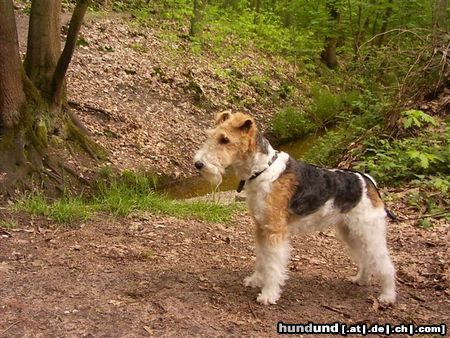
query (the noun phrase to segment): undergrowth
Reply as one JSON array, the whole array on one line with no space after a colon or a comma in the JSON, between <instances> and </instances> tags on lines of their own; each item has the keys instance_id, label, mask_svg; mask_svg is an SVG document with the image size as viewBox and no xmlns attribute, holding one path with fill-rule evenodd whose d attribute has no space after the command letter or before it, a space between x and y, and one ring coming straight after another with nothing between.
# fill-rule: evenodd
<instances>
[{"instance_id":1,"label":"undergrowth","mask_svg":"<svg viewBox=\"0 0 450 338\"><path fill-rule=\"evenodd\" d=\"M154 190L155 180L152 175L141 174L129 171L125 171L119 175L114 174L107 169L102 171L103 178L98 185L98 193L91 197L77 197L67 194L61 198L52 201L44 197L43 193L36 193L24 196L16 202L14 209L37 215L42 215L56 222L69 224L89 219L93 213L101 211L111 213L116 216L123 217L135 212L146 211L170 215L182 218L194 218L211 222L229 222L236 211L242 209L237 205L222 205L217 203L205 201L188 201L174 200Z\"/></svg>"}]
</instances>

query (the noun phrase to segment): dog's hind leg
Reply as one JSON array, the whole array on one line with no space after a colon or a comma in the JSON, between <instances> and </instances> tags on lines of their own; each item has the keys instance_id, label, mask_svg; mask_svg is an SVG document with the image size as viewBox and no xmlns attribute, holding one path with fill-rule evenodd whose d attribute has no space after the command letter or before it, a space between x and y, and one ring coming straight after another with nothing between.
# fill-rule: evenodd
<instances>
[{"instance_id":1,"label":"dog's hind leg","mask_svg":"<svg viewBox=\"0 0 450 338\"><path fill-rule=\"evenodd\" d=\"M369 285L371 278L371 273L370 268L364 266L364 259L362 258L364 254L361 241L359 240L355 240L351 238L349 229L346 224L339 224L336 228L336 237L340 240L347 245L351 259L356 263L358 267L358 273L354 276L350 277L351 282L361 286Z\"/></svg>"},{"instance_id":2,"label":"dog's hind leg","mask_svg":"<svg viewBox=\"0 0 450 338\"><path fill-rule=\"evenodd\" d=\"M396 299L395 282L395 269L389 254L386 241L386 228L384 210L382 210L357 221L358 223L353 222L349 226L351 242L359 243L354 245L359 248L358 253L361 263L364 268L363 273L371 272L381 279L381 294L379 297L380 302L387 303L394 303Z\"/></svg>"}]
</instances>

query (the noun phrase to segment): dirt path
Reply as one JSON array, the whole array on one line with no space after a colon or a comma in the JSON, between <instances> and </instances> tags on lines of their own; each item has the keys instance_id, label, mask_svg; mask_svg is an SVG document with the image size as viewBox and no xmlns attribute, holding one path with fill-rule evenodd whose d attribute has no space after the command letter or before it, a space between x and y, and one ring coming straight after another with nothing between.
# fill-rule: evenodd
<instances>
[{"instance_id":1,"label":"dirt path","mask_svg":"<svg viewBox=\"0 0 450 338\"><path fill-rule=\"evenodd\" d=\"M43 219L20 215L20 228L3 232L0 238L0 337L63 336L73 337L164 336L275 336L276 322L304 323L311 321L322 323L339 321L347 323L406 323L427 324L450 322L449 277L449 248L448 235L445 225L428 232L404 223L391 223L389 241L398 270L399 302L394 308L379 309L372 303L378 287L356 287L345 279L354 273L354 268L331 232L317 234L295 239L290 278L277 305L266 307L255 303L256 291L242 286L242 279L251 272L254 260L251 221L246 214L236 216L236 220L227 226L146 214L120 219L101 214L75 228L63 228Z\"/></svg>"}]
</instances>

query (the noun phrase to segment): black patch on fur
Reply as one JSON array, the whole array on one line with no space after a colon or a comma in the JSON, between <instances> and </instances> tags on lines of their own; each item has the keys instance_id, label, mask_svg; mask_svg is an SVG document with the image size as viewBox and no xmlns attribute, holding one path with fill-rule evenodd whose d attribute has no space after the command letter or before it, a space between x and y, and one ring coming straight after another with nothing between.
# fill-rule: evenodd
<instances>
[{"instance_id":1,"label":"black patch on fur","mask_svg":"<svg viewBox=\"0 0 450 338\"><path fill-rule=\"evenodd\" d=\"M298 215L305 216L314 213L330 199L334 198L334 205L340 212L345 213L349 211L357 205L362 196L362 183L357 173L346 171L332 171L289 158L285 172L291 172L295 174L298 181L298 185L294 194L290 202L290 207L291 211Z\"/></svg>"},{"instance_id":2,"label":"black patch on fur","mask_svg":"<svg viewBox=\"0 0 450 338\"><path fill-rule=\"evenodd\" d=\"M269 142L262 134L258 132L256 136L256 144L261 152L265 154L268 154L269 150Z\"/></svg>"}]
</instances>

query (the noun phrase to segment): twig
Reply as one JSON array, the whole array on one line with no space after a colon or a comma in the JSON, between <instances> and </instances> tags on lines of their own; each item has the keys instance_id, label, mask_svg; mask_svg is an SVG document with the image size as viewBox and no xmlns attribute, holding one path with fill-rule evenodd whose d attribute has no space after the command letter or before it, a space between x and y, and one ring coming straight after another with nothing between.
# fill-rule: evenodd
<instances>
[{"instance_id":1,"label":"twig","mask_svg":"<svg viewBox=\"0 0 450 338\"><path fill-rule=\"evenodd\" d=\"M253 317L258 320L258 318L253 309L250 303L250 301L247 301L248 303L249 308L251 313L252 313Z\"/></svg>"},{"instance_id":2,"label":"twig","mask_svg":"<svg viewBox=\"0 0 450 338\"><path fill-rule=\"evenodd\" d=\"M411 292L408 292L409 295L414 299L421 302L426 302L426 300L418 296Z\"/></svg>"},{"instance_id":3,"label":"twig","mask_svg":"<svg viewBox=\"0 0 450 338\"><path fill-rule=\"evenodd\" d=\"M83 177L79 175L71 168L66 165L62 165L62 168L77 179L90 186L91 186L91 184L88 180Z\"/></svg>"},{"instance_id":4,"label":"twig","mask_svg":"<svg viewBox=\"0 0 450 338\"><path fill-rule=\"evenodd\" d=\"M402 221L417 220L427 218L439 218L444 217L449 214L450 214L450 210L445 210L447 211L443 211L431 214L424 214L419 216L413 217L401 217L397 216L397 219Z\"/></svg>"},{"instance_id":5,"label":"twig","mask_svg":"<svg viewBox=\"0 0 450 338\"><path fill-rule=\"evenodd\" d=\"M0 234L7 235L5 236L12 237L11 233L10 233L4 229L5 228L0 227Z\"/></svg>"},{"instance_id":6,"label":"twig","mask_svg":"<svg viewBox=\"0 0 450 338\"><path fill-rule=\"evenodd\" d=\"M91 111L100 113L105 116L108 120L113 119L112 116L112 114L106 110L92 106L88 104L83 104L73 101L68 101L68 104L72 107L74 107L80 109L89 110Z\"/></svg>"},{"instance_id":7,"label":"twig","mask_svg":"<svg viewBox=\"0 0 450 338\"><path fill-rule=\"evenodd\" d=\"M341 310L335 308L324 304L321 304L321 306L327 309L340 314L346 316L344 317L350 318L351 316L350 314L346 313Z\"/></svg>"},{"instance_id":8,"label":"twig","mask_svg":"<svg viewBox=\"0 0 450 338\"><path fill-rule=\"evenodd\" d=\"M20 322L22 321L20 320L19 320L15 322L8 327L3 331L0 333L0 337L1 336L9 330L14 326Z\"/></svg>"},{"instance_id":9,"label":"twig","mask_svg":"<svg viewBox=\"0 0 450 338\"><path fill-rule=\"evenodd\" d=\"M401 34L406 33L410 33L414 35L420 39L423 40L421 36L415 33L414 30L421 30L430 31L427 29L422 29L418 28L414 29L404 29L396 28L375 35L370 39L359 46L358 51L365 45L369 43L375 39L382 35L385 35L394 32L400 32Z\"/></svg>"}]
</instances>

